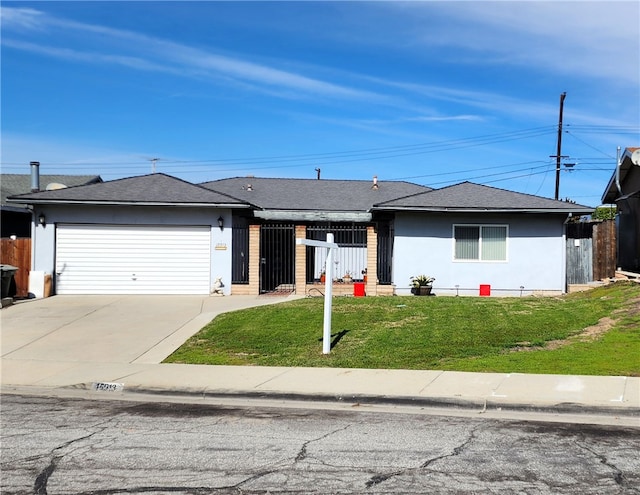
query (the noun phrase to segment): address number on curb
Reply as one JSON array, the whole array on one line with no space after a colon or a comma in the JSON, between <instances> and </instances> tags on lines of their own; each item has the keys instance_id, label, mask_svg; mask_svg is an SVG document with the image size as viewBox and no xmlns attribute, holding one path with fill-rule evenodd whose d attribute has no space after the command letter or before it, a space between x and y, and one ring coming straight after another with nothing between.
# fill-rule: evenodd
<instances>
[{"instance_id":1,"label":"address number on curb","mask_svg":"<svg viewBox=\"0 0 640 495\"><path fill-rule=\"evenodd\" d=\"M103 392L119 392L123 391L124 385L123 383L98 382L97 382L92 383L92 391Z\"/></svg>"}]
</instances>

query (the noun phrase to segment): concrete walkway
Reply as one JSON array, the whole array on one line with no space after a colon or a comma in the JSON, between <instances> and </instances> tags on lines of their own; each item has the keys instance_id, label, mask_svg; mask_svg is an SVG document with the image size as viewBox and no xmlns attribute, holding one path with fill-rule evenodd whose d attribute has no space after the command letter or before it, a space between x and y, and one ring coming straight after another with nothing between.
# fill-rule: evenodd
<instances>
[{"instance_id":1,"label":"concrete walkway","mask_svg":"<svg viewBox=\"0 0 640 495\"><path fill-rule=\"evenodd\" d=\"M119 393L154 393L172 395L254 397L381 404L387 403L484 409L512 409L578 413L582 412L636 416L640 419L640 377L611 377L432 371L220 366L168 364L159 364L186 340L217 315L223 312L285 301L283 297L263 296L201 297L195 296L56 296L50 298L20 302L1 311L1 385L4 392L31 390L86 390L91 394L97 383L117 383Z\"/></svg>"}]
</instances>

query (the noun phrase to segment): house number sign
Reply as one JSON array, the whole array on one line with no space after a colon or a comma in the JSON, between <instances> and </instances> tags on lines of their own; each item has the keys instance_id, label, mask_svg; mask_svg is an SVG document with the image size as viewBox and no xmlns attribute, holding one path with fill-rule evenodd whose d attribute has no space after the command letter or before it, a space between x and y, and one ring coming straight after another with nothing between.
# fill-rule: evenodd
<instances>
[{"instance_id":1,"label":"house number sign","mask_svg":"<svg viewBox=\"0 0 640 495\"><path fill-rule=\"evenodd\" d=\"M99 382L94 382L92 385L92 391L101 392L119 392L123 391L124 385L123 383Z\"/></svg>"}]
</instances>

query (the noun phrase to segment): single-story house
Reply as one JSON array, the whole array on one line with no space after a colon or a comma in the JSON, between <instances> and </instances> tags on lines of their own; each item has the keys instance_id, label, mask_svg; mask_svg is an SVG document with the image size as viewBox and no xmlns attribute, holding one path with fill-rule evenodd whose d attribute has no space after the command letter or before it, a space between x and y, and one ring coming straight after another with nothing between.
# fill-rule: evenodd
<instances>
[{"instance_id":1,"label":"single-story house","mask_svg":"<svg viewBox=\"0 0 640 495\"><path fill-rule=\"evenodd\" d=\"M620 159L619 163L609 181L602 197L602 204L616 204L617 264L622 270L636 273L640 273L640 148L626 148Z\"/></svg>"},{"instance_id":2,"label":"single-story house","mask_svg":"<svg viewBox=\"0 0 640 495\"><path fill-rule=\"evenodd\" d=\"M208 294L222 281L224 294L258 294L278 291L311 294L322 292L327 249L299 244L296 239L325 240L327 233L333 233L340 248L334 262L334 293L353 294L356 282L369 295L410 294L409 277L424 273L436 278L433 291L437 294L477 294L481 285L495 294L561 293L566 291L565 224L571 216L591 214L590 207L465 182L438 190L403 181L286 179L246 177L224 179L195 185L160 173L89 185L12 197L10 201L34 207L35 228L34 270L53 274L55 294L137 293Z\"/></svg>"}]
</instances>

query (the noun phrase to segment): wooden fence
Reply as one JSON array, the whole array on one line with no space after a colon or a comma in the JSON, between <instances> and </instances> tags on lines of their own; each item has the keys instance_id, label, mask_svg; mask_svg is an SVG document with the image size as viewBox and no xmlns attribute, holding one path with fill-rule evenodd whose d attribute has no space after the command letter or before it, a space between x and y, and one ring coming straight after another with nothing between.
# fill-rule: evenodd
<instances>
[{"instance_id":1,"label":"wooden fence","mask_svg":"<svg viewBox=\"0 0 640 495\"><path fill-rule=\"evenodd\" d=\"M616 253L616 228L614 220L609 220L594 224L593 235L593 280L600 280L615 277L615 273L617 264Z\"/></svg>"},{"instance_id":2,"label":"wooden fence","mask_svg":"<svg viewBox=\"0 0 640 495\"><path fill-rule=\"evenodd\" d=\"M595 280L600 280L614 277L616 268L616 236L615 221L609 220L601 222L589 222L571 223L567 225L566 245L567 277L567 284L585 284Z\"/></svg>"},{"instance_id":3,"label":"wooden fence","mask_svg":"<svg viewBox=\"0 0 640 495\"><path fill-rule=\"evenodd\" d=\"M16 266L18 269L14 276L16 297L28 297L29 275L31 263L31 238L19 238L14 240L9 238L1 238L0 263Z\"/></svg>"}]
</instances>

